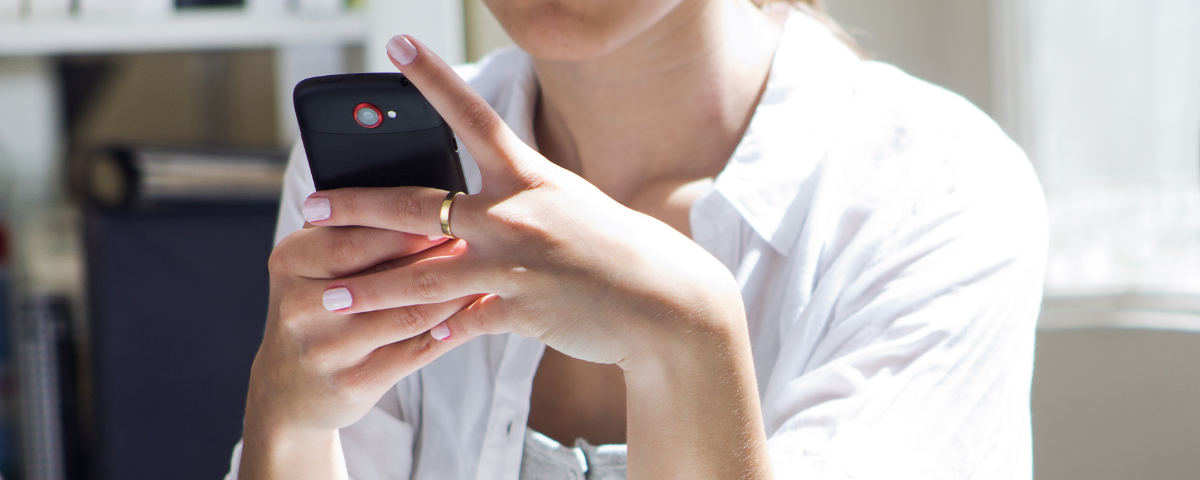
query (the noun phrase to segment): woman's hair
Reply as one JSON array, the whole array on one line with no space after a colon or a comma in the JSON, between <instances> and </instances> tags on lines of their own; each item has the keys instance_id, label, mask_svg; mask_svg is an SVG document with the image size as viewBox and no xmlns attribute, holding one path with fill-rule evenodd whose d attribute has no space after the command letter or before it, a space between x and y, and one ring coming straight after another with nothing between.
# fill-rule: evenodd
<instances>
[{"instance_id":1,"label":"woman's hair","mask_svg":"<svg viewBox=\"0 0 1200 480\"><path fill-rule=\"evenodd\" d=\"M825 12L824 2L821 0L793 0L793 3L805 4L811 9L815 11Z\"/></svg>"}]
</instances>

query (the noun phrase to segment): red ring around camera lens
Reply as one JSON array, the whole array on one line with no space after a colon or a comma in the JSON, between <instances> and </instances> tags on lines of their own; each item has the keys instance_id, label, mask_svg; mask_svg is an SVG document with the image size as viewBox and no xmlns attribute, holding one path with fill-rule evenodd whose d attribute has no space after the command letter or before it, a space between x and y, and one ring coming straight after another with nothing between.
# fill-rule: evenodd
<instances>
[{"instance_id":1,"label":"red ring around camera lens","mask_svg":"<svg viewBox=\"0 0 1200 480\"><path fill-rule=\"evenodd\" d=\"M369 103L361 103L356 105L353 112L353 117L356 123L365 128L377 128L383 121L382 111L377 107ZM372 124L366 124L359 119L359 115L360 111L366 109L370 110L375 113L376 121Z\"/></svg>"}]
</instances>

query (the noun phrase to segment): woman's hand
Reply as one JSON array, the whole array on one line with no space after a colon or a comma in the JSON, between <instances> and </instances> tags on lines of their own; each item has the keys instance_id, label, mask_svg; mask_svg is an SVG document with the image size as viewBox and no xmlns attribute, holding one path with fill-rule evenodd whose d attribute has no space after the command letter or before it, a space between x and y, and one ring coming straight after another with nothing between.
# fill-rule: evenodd
<instances>
[{"instance_id":1,"label":"woman's hand","mask_svg":"<svg viewBox=\"0 0 1200 480\"><path fill-rule=\"evenodd\" d=\"M622 206L579 177L551 163L516 137L488 104L435 55L418 42L397 36L387 46L394 63L440 112L478 162L484 183L480 193L457 198L450 213L450 229L465 242L455 242L449 255L433 255L394 269L324 282L323 294L343 300L328 306L334 316L313 312L307 315L337 324L337 319L429 305L459 306L462 298L485 295L438 326L441 341L456 344L481 334L512 332L539 339L562 353L587 361L618 364L626 370L631 476L665 474L670 476L740 478L769 475L743 304L731 272L695 243L659 221ZM318 192L306 201L314 213L305 219L319 226L355 226L420 235L440 235L439 211L446 192L402 186L390 189L348 189ZM295 416L320 420L319 426L332 427L354 417L352 408L331 418L301 412ZM394 371L378 375L391 381L421 362L391 360ZM314 284L303 309L310 313L318 293ZM394 358L406 358L413 347L397 347ZM303 388L322 388L318 382Z\"/></svg>"},{"instance_id":2,"label":"woman's hand","mask_svg":"<svg viewBox=\"0 0 1200 480\"><path fill-rule=\"evenodd\" d=\"M345 475L336 431L361 419L388 389L402 378L461 342L436 340L430 330L479 297L464 297L442 302L376 310L352 315L330 312L327 307L339 301L337 293L325 290L330 280L355 275L368 275L452 254L464 247L462 242L365 227L336 227L332 228L308 228L292 233L275 248L270 259L271 297L264 340L253 364L248 398L241 473L241 478L336 478Z\"/></svg>"},{"instance_id":3,"label":"woman's hand","mask_svg":"<svg viewBox=\"0 0 1200 480\"><path fill-rule=\"evenodd\" d=\"M482 293L488 295L446 322L451 339L469 338L479 334L513 332L538 339L568 355L592 362L618 364L630 370L642 361L668 352L677 344L711 339L706 333L744 331L744 314L737 285L729 271L699 246L664 223L622 206L581 178L551 163L516 137L489 105L435 55L399 36L412 51L405 65L396 60L406 53L393 53L393 61L443 116L475 158L484 180L481 192L456 198L449 217L453 234L466 241L460 254L417 262L403 268L327 282L326 289L348 292L350 302L337 312L346 315L440 302ZM322 213L305 219L318 226L362 226L421 235L441 235L439 213L446 192L432 189L402 187L386 189L343 189L315 193L306 201Z\"/></svg>"}]
</instances>

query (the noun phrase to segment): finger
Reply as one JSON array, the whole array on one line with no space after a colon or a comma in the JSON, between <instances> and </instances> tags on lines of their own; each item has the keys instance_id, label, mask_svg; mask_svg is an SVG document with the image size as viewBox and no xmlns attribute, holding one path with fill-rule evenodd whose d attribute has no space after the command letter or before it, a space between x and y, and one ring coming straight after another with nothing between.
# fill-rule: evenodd
<instances>
[{"instance_id":1,"label":"finger","mask_svg":"<svg viewBox=\"0 0 1200 480\"><path fill-rule=\"evenodd\" d=\"M370 383L379 382L390 385L398 382L406 376L418 370L452 349L473 338L465 336L451 340L440 341L432 337L431 333L425 333L412 338L383 346L370 353L358 367L343 373L351 378L348 382L366 381Z\"/></svg>"},{"instance_id":2,"label":"finger","mask_svg":"<svg viewBox=\"0 0 1200 480\"><path fill-rule=\"evenodd\" d=\"M319 211L320 215L306 220L321 226L362 226L428 236L439 237L443 235L441 227L441 208L447 194L445 190L420 187L392 187L388 188L346 188L313 193L305 202L306 208L310 204L319 204L319 208L315 207L311 211ZM464 198L456 198L451 216L453 228L467 223L466 230L470 228L474 217L467 215L454 216L454 212L459 211Z\"/></svg>"},{"instance_id":3,"label":"finger","mask_svg":"<svg viewBox=\"0 0 1200 480\"><path fill-rule=\"evenodd\" d=\"M320 365L341 368L360 364L368 354L379 347L421 335L477 300L479 295L453 299L449 301L347 315L329 312L319 301L323 285L328 282L301 278L292 278L288 287L289 293L280 303L279 326L302 345L307 357Z\"/></svg>"},{"instance_id":4,"label":"finger","mask_svg":"<svg viewBox=\"0 0 1200 480\"><path fill-rule=\"evenodd\" d=\"M434 237L404 233L385 229L352 226L348 227L316 228L300 230L284 238L272 253L271 268L304 278L330 279L338 278L357 273L387 261L412 255L444 243L444 237Z\"/></svg>"},{"instance_id":5,"label":"finger","mask_svg":"<svg viewBox=\"0 0 1200 480\"><path fill-rule=\"evenodd\" d=\"M456 312L442 323L431 329L431 333L435 339L447 342L455 342L485 334L493 334L506 333L514 331L508 319L507 306L504 300L499 296L494 294L490 294L480 297L468 306Z\"/></svg>"},{"instance_id":6,"label":"finger","mask_svg":"<svg viewBox=\"0 0 1200 480\"><path fill-rule=\"evenodd\" d=\"M346 317L339 339L352 354L360 357L382 346L412 338L428 331L459 311L475 302L480 297L476 295L454 299L446 302L410 306L362 313Z\"/></svg>"},{"instance_id":7,"label":"finger","mask_svg":"<svg viewBox=\"0 0 1200 480\"><path fill-rule=\"evenodd\" d=\"M425 259L444 256L454 255L462 251L465 245L460 245L463 241L452 239L447 237L443 237L437 246L421 252L387 261L357 273L351 276L363 276L404 267Z\"/></svg>"},{"instance_id":8,"label":"finger","mask_svg":"<svg viewBox=\"0 0 1200 480\"><path fill-rule=\"evenodd\" d=\"M528 147L508 127L502 119L480 95L476 92L446 63L423 44L410 36L398 35L389 40L387 48L391 61L419 90L431 104L443 117L474 157L486 179L497 171L520 171L522 154Z\"/></svg>"},{"instance_id":9,"label":"finger","mask_svg":"<svg viewBox=\"0 0 1200 480\"><path fill-rule=\"evenodd\" d=\"M316 338L331 332L335 333L344 316L329 312L322 303L322 295L329 281L311 279L300 277L285 277L277 285L272 278L272 288L280 291L276 306L277 314L272 316L277 322L268 327L277 326L295 338L305 340Z\"/></svg>"},{"instance_id":10,"label":"finger","mask_svg":"<svg viewBox=\"0 0 1200 480\"><path fill-rule=\"evenodd\" d=\"M476 294L487 293L483 289L496 283L493 278L497 275L482 262L467 252L425 259L404 267L366 275L341 279L330 282L322 295L322 302L327 310L347 314L381 310L413 305L444 302L457 298ZM455 249L464 250L466 246L464 242L457 242Z\"/></svg>"}]
</instances>

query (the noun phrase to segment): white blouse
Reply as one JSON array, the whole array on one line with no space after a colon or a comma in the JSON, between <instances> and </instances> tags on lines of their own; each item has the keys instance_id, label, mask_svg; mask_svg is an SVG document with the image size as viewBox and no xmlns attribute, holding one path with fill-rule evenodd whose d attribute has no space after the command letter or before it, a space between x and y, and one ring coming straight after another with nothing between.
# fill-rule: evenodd
<instances>
[{"instance_id":1,"label":"white blouse","mask_svg":"<svg viewBox=\"0 0 1200 480\"><path fill-rule=\"evenodd\" d=\"M780 478L1030 479L1032 475L1030 405L1035 325L1041 297L1047 239L1044 198L1025 154L984 114L960 97L881 63L861 60L820 24L802 13L793 13L786 23L764 93L743 138L711 191L692 205L690 217L693 239L733 271L744 296L763 416L775 473ZM398 383L361 421L340 431L350 476L357 480L518 479L532 383L544 346L539 341L510 334L475 338ZM459 70L524 141L533 144L532 115L538 87L529 55L510 47ZM303 150L298 145L288 167L276 240L302 227L300 204L314 189ZM472 192L480 187L479 173L465 148L460 148ZM236 479L241 444L235 449L230 479Z\"/></svg>"}]
</instances>

